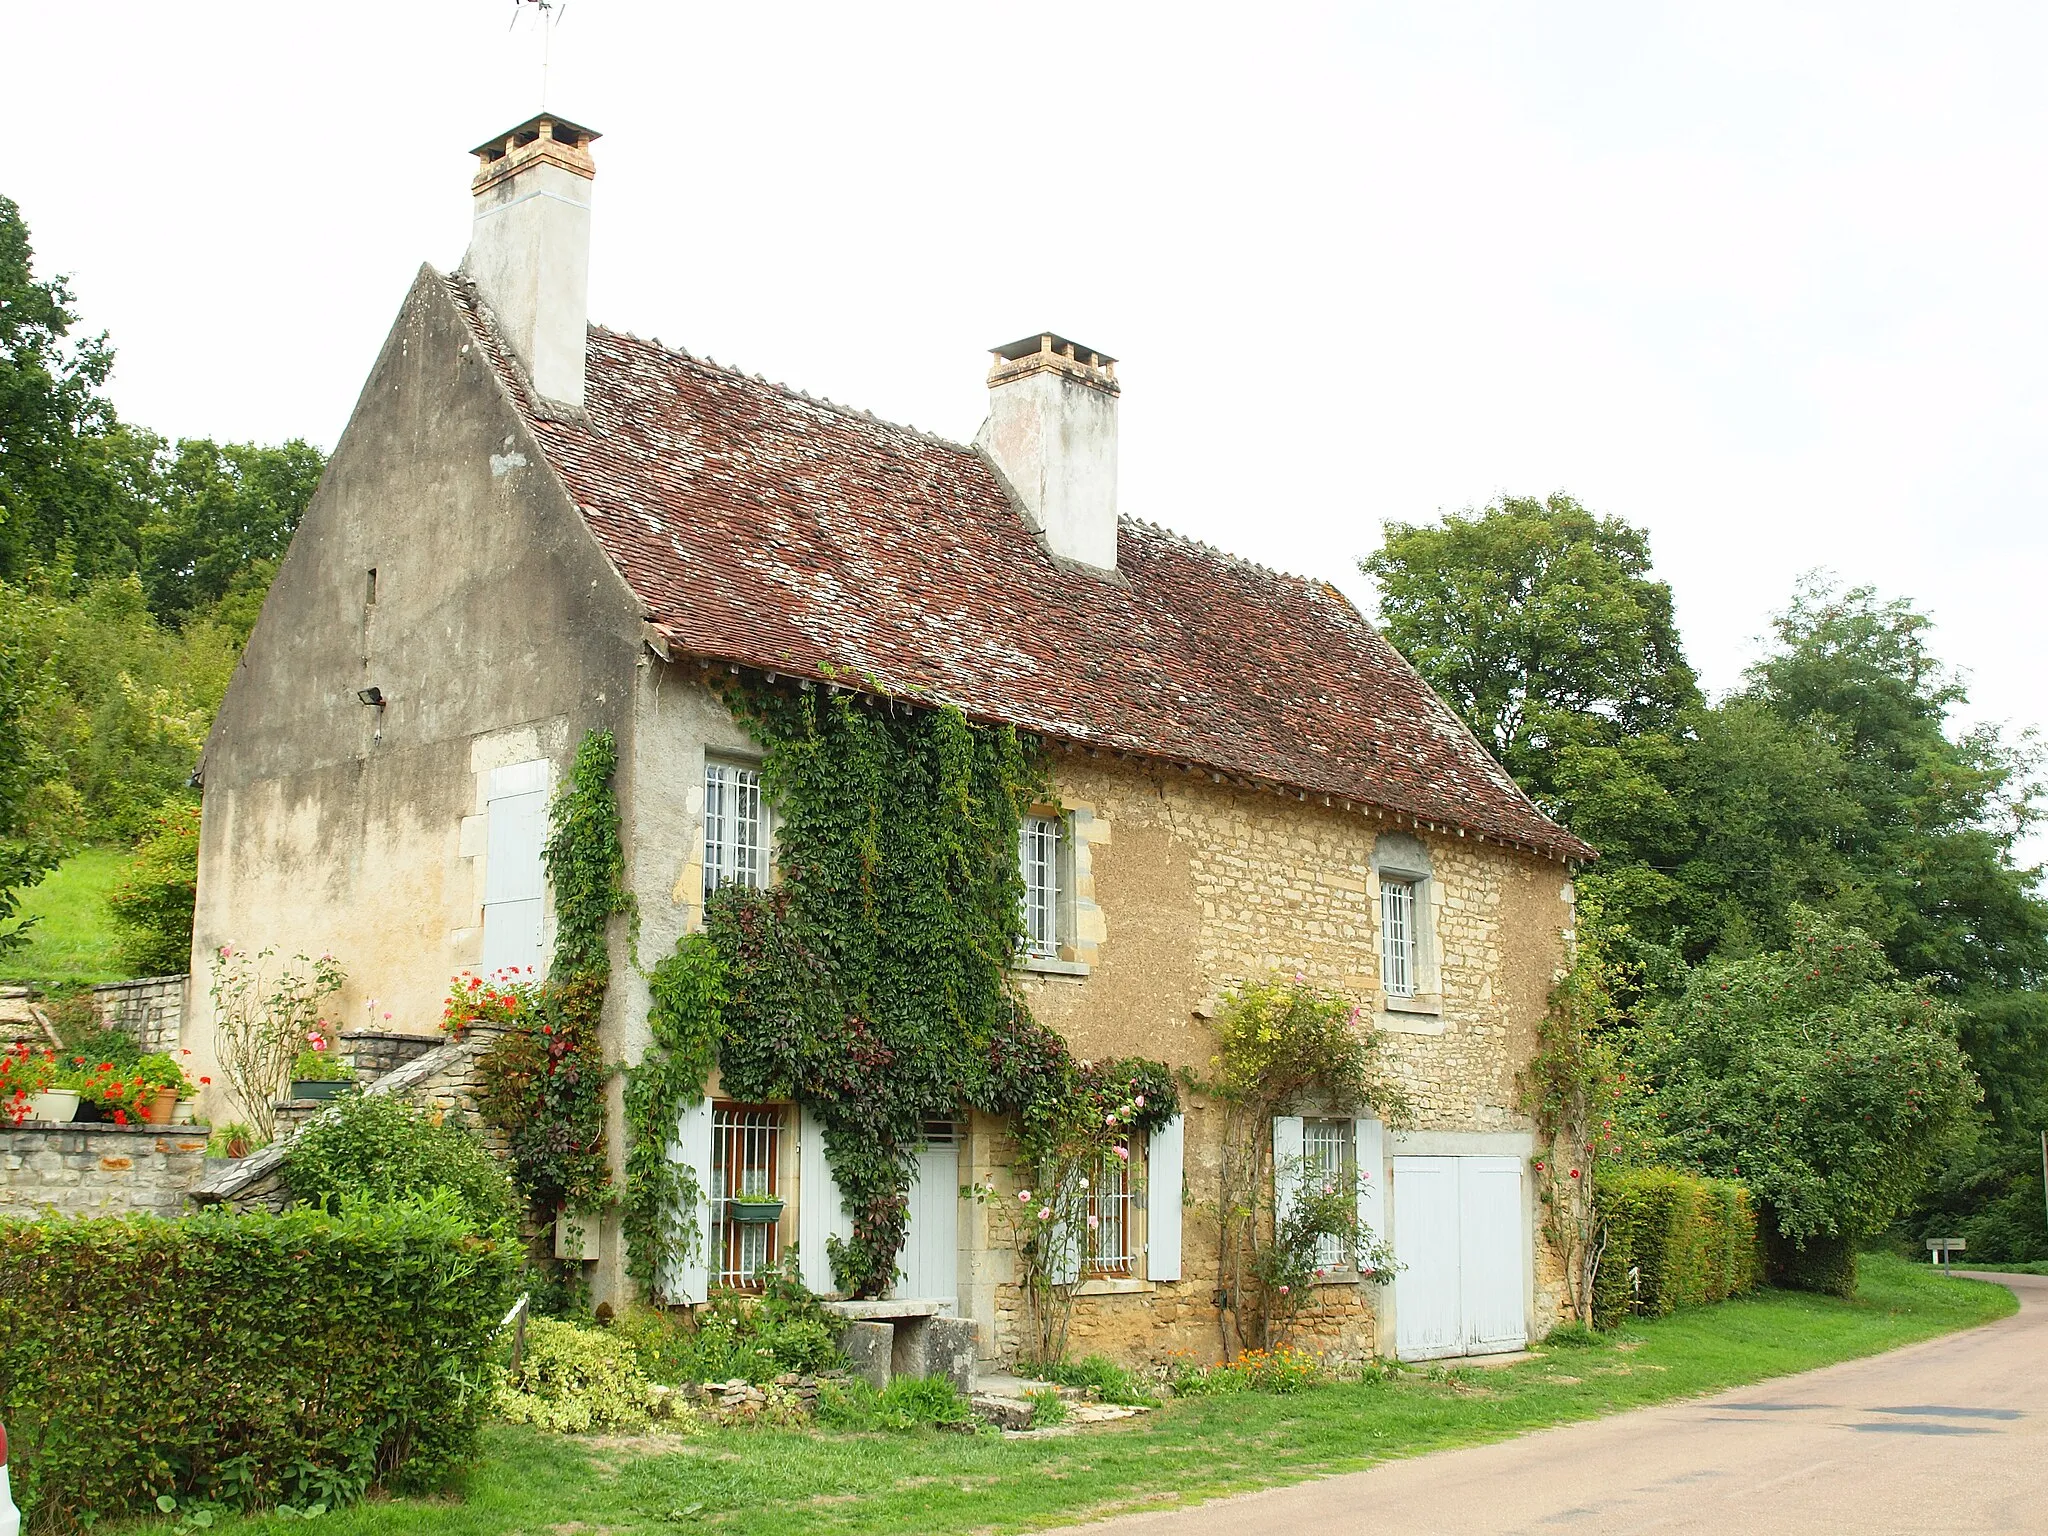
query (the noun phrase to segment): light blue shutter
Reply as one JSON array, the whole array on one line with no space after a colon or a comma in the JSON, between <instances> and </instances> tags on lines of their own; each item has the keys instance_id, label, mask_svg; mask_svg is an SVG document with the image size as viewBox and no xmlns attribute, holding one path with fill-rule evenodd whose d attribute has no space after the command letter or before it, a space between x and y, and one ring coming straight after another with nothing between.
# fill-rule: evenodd
<instances>
[{"instance_id":1,"label":"light blue shutter","mask_svg":"<svg viewBox=\"0 0 2048 1536\"><path fill-rule=\"evenodd\" d=\"M1051 1267L1050 1280L1056 1284L1073 1284L1079 1281L1088 1238L1085 1222L1086 1192L1070 1188L1055 1195L1049 1191L1041 1194L1041 1199L1053 1200L1058 1231L1056 1264Z\"/></svg>"},{"instance_id":2,"label":"light blue shutter","mask_svg":"<svg viewBox=\"0 0 2048 1536\"><path fill-rule=\"evenodd\" d=\"M1354 1121L1357 1164L1360 1177L1358 1189L1357 1216L1362 1241L1385 1240L1384 1165L1384 1126L1378 1119L1358 1118Z\"/></svg>"},{"instance_id":3,"label":"light blue shutter","mask_svg":"<svg viewBox=\"0 0 2048 1536\"><path fill-rule=\"evenodd\" d=\"M1275 1227L1291 1214L1297 1199L1301 1180L1304 1137L1303 1118L1298 1116L1276 1117L1273 1122Z\"/></svg>"},{"instance_id":4,"label":"light blue shutter","mask_svg":"<svg viewBox=\"0 0 2048 1536\"><path fill-rule=\"evenodd\" d=\"M1184 1116L1176 1115L1149 1135L1147 1150L1147 1278L1156 1281L1178 1281L1182 1275L1182 1226L1184 1175Z\"/></svg>"},{"instance_id":5,"label":"light blue shutter","mask_svg":"<svg viewBox=\"0 0 2048 1536\"><path fill-rule=\"evenodd\" d=\"M830 1168L825 1149L824 1127L807 1107L799 1115L799 1197L798 1214L799 1258L803 1283L818 1294L832 1294L835 1289L829 1258L829 1238L837 1235L843 1242L851 1238L853 1224Z\"/></svg>"},{"instance_id":6,"label":"light blue shutter","mask_svg":"<svg viewBox=\"0 0 2048 1536\"><path fill-rule=\"evenodd\" d=\"M697 1239L686 1244L678 1233L672 1248L674 1255L673 1272L661 1287L671 1302L698 1303L708 1299L711 1257L719 1239L712 1226L711 1182L713 1155L713 1110L708 1098L687 1106L680 1116L676 1138L666 1153L671 1161L687 1165L695 1175L699 1190L696 1208Z\"/></svg>"},{"instance_id":7,"label":"light blue shutter","mask_svg":"<svg viewBox=\"0 0 2048 1536\"><path fill-rule=\"evenodd\" d=\"M544 850L548 827L548 763L543 759L492 769L487 790L487 833L481 969L487 975L507 970L540 972L543 967L542 928L545 892Z\"/></svg>"}]
</instances>

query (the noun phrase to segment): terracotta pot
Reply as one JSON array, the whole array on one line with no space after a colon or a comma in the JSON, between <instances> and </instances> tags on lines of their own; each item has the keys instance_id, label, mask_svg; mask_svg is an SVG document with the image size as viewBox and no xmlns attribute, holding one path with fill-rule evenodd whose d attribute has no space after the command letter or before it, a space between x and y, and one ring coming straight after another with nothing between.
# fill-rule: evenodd
<instances>
[{"instance_id":1,"label":"terracotta pot","mask_svg":"<svg viewBox=\"0 0 2048 1536\"><path fill-rule=\"evenodd\" d=\"M153 1125L169 1124L175 1111L178 1096L175 1088L160 1089L144 1110L143 1117L145 1123Z\"/></svg>"}]
</instances>

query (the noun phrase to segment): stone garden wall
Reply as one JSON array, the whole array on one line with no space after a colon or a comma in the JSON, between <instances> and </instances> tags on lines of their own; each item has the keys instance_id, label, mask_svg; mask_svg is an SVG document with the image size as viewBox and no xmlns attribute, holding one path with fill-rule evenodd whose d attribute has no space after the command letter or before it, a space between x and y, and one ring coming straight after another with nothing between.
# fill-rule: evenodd
<instances>
[{"instance_id":1,"label":"stone garden wall","mask_svg":"<svg viewBox=\"0 0 2048 1536\"><path fill-rule=\"evenodd\" d=\"M93 987L93 1004L103 1023L130 1036L144 1052L177 1052L184 1017L188 976L180 975L138 979Z\"/></svg>"},{"instance_id":2,"label":"stone garden wall","mask_svg":"<svg viewBox=\"0 0 2048 1536\"><path fill-rule=\"evenodd\" d=\"M40 1215L52 1211L68 1215L178 1214L187 1189L203 1172L208 1129L194 1126L127 1127L105 1124L27 1125L19 1127L0 1126L0 1217Z\"/></svg>"}]
</instances>

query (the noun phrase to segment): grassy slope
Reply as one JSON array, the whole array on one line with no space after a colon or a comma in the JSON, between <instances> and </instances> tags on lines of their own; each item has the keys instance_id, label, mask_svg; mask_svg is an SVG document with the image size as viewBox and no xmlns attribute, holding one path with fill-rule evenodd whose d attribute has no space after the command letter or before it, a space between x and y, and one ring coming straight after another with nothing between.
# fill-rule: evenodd
<instances>
[{"instance_id":1,"label":"grassy slope","mask_svg":"<svg viewBox=\"0 0 2048 1536\"><path fill-rule=\"evenodd\" d=\"M586 1528L618 1533L711 1526L752 1536L1018 1531L1133 1508L1159 1506L1357 1468L1377 1460L1492 1439L1866 1355L2008 1314L2015 1302L2002 1287L1935 1276L1889 1255L1867 1257L1861 1294L1854 1304L1780 1292L1631 1327L1609 1343L1548 1351L1518 1366L1322 1388L1287 1398L1242 1396L1183 1402L1116 1431L1032 1440L938 1434L846 1435L770 1430L711 1433L690 1440L584 1441L502 1426L489 1432L487 1460L461 1504L402 1501L361 1505L322 1520L330 1536L468 1535ZM295 1522L249 1521L225 1527L239 1535L296 1529Z\"/></svg>"},{"instance_id":2,"label":"grassy slope","mask_svg":"<svg viewBox=\"0 0 2048 1536\"><path fill-rule=\"evenodd\" d=\"M0 977L30 980L45 984L94 983L125 979L133 973L117 955L114 926L102 902L118 881L129 854L120 849L88 848L68 858L22 897L22 913L39 918L24 948L0 956Z\"/></svg>"}]
</instances>

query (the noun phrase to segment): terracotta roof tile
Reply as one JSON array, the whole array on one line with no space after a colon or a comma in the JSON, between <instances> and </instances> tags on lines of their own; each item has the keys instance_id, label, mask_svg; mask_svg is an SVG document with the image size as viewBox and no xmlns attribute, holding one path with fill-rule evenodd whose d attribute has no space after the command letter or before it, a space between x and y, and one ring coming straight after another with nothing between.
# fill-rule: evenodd
<instances>
[{"instance_id":1,"label":"terracotta roof tile","mask_svg":"<svg viewBox=\"0 0 2048 1536\"><path fill-rule=\"evenodd\" d=\"M1365 803L1572 859L1592 851L1546 818L1391 646L1328 584L1273 572L1139 521L1120 522L1119 582L1056 564L1024 524L976 450L830 404L629 335L594 327L589 338L586 421L560 421L533 407L466 286L450 284L593 531L672 648L704 658L799 676L866 680L881 693L940 702L1055 739L1150 756L1316 795Z\"/></svg>"}]
</instances>

